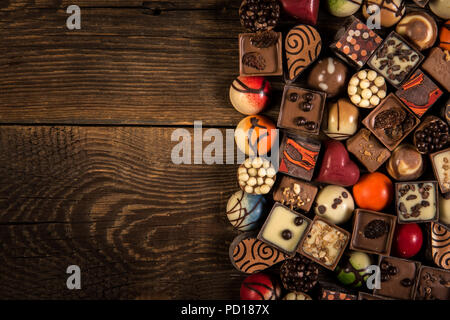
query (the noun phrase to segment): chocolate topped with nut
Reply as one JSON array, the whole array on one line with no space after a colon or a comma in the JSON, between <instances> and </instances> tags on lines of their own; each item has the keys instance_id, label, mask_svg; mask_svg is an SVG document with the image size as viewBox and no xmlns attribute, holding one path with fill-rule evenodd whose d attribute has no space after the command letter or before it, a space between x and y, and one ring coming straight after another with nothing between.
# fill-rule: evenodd
<instances>
[{"instance_id":1,"label":"chocolate topped with nut","mask_svg":"<svg viewBox=\"0 0 450 320\"><path fill-rule=\"evenodd\" d=\"M404 182L396 183L396 200L399 223L417 222L424 222L437 221L438 217L438 211L437 201L438 197L437 188L437 183L433 181L431 182Z\"/></svg>"},{"instance_id":2,"label":"chocolate topped with nut","mask_svg":"<svg viewBox=\"0 0 450 320\"><path fill-rule=\"evenodd\" d=\"M391 151L418 125L420 121L395 95L391 93L363 120L363 124Z\"/></svg>"},{"instance_id":3,"label":"chocolate topped with nut","mask_svg":"<svg viewBox=\"0 0 450 320\"><path fill-rule=\"evenodd\" d=\"M249 31L254 32L259 32L273 29L278 22L280 15L280 6L278 0L244 0L241 4L239 11L241 25Z\"/></svg>"},{"instance_id":4,"label":"chocolate topped with nut","mask_svg":"<svg viewBox=\"0 0 450 320\"><path fill-rule=\"evenodd\" d=\"M317 187L311 184L301 180L292 178L291 177L283 176L279 184L274 191L273 196L274 200L283 204L287 206L292 210L296 209L300 209L306 212L310 210L317 193L318 189Z\"/></svg>"},{"instance_id":5,"label":"chocolate topped with nut","mask_svg":"<svg viewBox=\"0 0 450 320\"><path fill-rule=\"evenodd\" d=\"M405 41L401 36L392 31L370 59L367 64L373 69L385 77L393 86L397 87L401 85L404 80L412 73L424 58L424 56Z\"/></svg>"},{"instance_id":6,"label":"chocolate topped with nut","mask_svg":"<svg viewBox=\"0 0 450 320\"><path fill-rule=\"evenodd\" d=\"M374 289L374 294L399 299L405 299L412 300L415 292L415 285L418 273L420 267L420 263L414 261L391 257L381 257L379 265L381 273L381 289Z\"/></svg>"}]
</instances>

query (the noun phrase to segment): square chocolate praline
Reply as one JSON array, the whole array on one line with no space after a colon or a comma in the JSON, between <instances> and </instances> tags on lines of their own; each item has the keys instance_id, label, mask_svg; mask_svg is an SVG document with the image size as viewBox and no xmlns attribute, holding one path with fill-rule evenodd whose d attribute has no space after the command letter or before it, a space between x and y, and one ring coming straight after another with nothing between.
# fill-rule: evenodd
<instances>
[{"instance_id":1,"label":"square chocolate praline","mask_svg":"<svg viewBox=\"0 0 450 320\"><path fill-rule=\"evenodd\" d=\"M359 292L358 296L358 300L392 300L394 299L390 298L374 295L367 293L363 292Z\"/></svg>"},{"instance_id":2,"label":"square chocolate praline","mask_svg":"<svg viewBox=\"0 0 450 320\"><path fill-rule=\"evenodd\" d=\"M334 270L339 262L347 245L350 240L350 233L347 231L339 227L316 215L309 228L298 249L298 253L303 255L330 270Z\"/></svg>"},{"instance_id":3,"label":"square chocolate praline","mask_svg":"<svg viewBox=\"0 0 450 320\"><path fill-rule=\"evenodd\" d=\"M356 69L359 69L364 66L369 58L382 42L382 38L377 35L377 34L361 21L356 18L352 18L351 22L343 31L336 33L341 36L330 46L334 53Z\"/></svg>"},{"instance_id":4,"label":"square chocolate praline","mask_svg":"<svg viewBox=\"0 0 450 320\"><path fill-rule=\"evenodd\" d=\"M380 289L374 289L374 294L398 299L411 300L414 298L417 278L421 264L419 262L397 258L381 256L380 258L379 265L381 273L381 278Z\"/></svg>"},{"instance_id":5,"label":"square chocolate praline","mask_svg":"<svg viewBox=\"0 0 450 320\"><path fill-rule=\"evenodd\" d=\"M297 133L305 133L308 135L318 135L320 131L320 127L322 120L326 97L326 93L307 89L291 85L285 85L277 125L281 128L293 130Z\"/></svg>"},{"instance_id":6,"label":"square chocolate praline","mask_svg":"<svg viewBox=\"0 0 450 320\"><path fill-rule=\"evenodd\" d=\"M448 148L438 152L430 154L430 158L435 176L439 184L440 189L442 193L446 193L450 192L450 148Z\"/></svg>"},{"instance_id":7,"label":"square chocolate praline","mask_svg":"<svg viewBox=\"0 0 450 320\"><path fill-rule=\"evenodd\" d=\"M273 193L273 197L274 201L279 202L284 205L290 207L290 209L295 210L299 209L308 212L311 208L318 191L318 187L314 185L301 180L292 178L287 176L283 176L280 181Z\"/></svg>"},{"instance_id":8,"label":"square chocolate praline","mask_svg":"<svg viewBox=\"0 0 450 320\"><path fill-rule=\"evenodd\" d=\"M370 113L362 122L390 151L394 150L401 142L420 122L420 121L409 108L404 105L398 97L391 93L374 109Z\"/></svg>"},{"instance_id":9,"label":"square chocolate praline","mask_svg":"<svg viewBox=\"0 0 450 320\"><path fill-rule=\"evenodd\" d=\"M361 209L356 209L354 213L353 222L353 231L349 249L375 254L384 255L389 255L390 253L396 225L396 218L395 216L378 212Z\"/></svg>"},{"instance_id":10,"label":"square chocolate praline","mask_svg":"<svg viewBox=\"0 0 450 320\"><path fill-rule=\"evenodd\" d=\"M421 68L426 72L436 81L444 88L448 91L450 91L450 52L437 47L431 49L429 54L426 59L423 63Z\"/></svg>"},{"instance_id":11,"label":"square chocolate praline","mask_svg":"<svg viewBox=\"0 0 450 320\"><path fill-rule=\"evenodd\" d=\"M301 214L294 211L279 203L275 203L257 237L260 240L282 252L290 256L294 256L300 243L305 236L311 223L311 220Z\"/></svg>"},{"instance_id":12,"label":"square chocolate praline","mask_svg":"<svg viewBox=\"0 0 450 320\"><path fill-rule=\"evenodd\" d=\"M317 161L321 146L320 142L308 139L303 137L291 135L285 135L280 146L280 155L279 172L286 174L293 177L309 181L311 181Z\"/></svg>"},{"instance_id":13,"label":"square chocolate praline","mask_svg":"<svg viewBox=\"0 0 450 320\"><path fill-rule=\"evenodd\" d=\"M347 149L352 154L366 167L369 172L374 172L391 156L391 152L378 141L378 140L368 129L362 128L358 133L346 141Z\"/></svg>"},{"instance_id":14,"label":"square chocolate praline","mask_svg":"<svg viewBox=\"0 0 450 320\"><path fill-rule=\"evenodd\" d=\"M320 300L357 300L357 296L355 295L337 288L321 288L320 293Z\"/></svg>"},{"instance_id":15,"label":"square chocolate praline","mask_svg":"<svg viewBox=\"0 0 450 320\"><path fill-rule=\"evenodd\" d=\"M415 300L450 300L450 271L426 266L422 266L420 270L418 279L417 284Z\"/></svg>"},{"instance_id":16,"label":"square chocolate praline","mask_svg":"<svg viewBox=\"0 0 450 320\"><path fill-rule=\"evenodd\" d=\"M273 32L272 34L276 35L277 39L273 43L267 42L262 45L254 43L254 41L256 34L252 33L239 34L240 71L240 76L276 76L283 75L282 52L282 36L280 32Z\"/></svg>"},{"instance_id":17,"label":"square chocolate praline","mask_svg":"<svg viewBox=\"0 0 450 320\"><path fill-rule=\"evenodd\" d=\"M416 70L407 81L406 80L395 93L405 105L415 113L417 117L421 118L426 111L433 106L436 101L443 95L443 91L426 75L420 70Z\"/></svg>"},{"instance_id":18,"label":"square chocolate praline","mask_svg":"<svg viewBox=\"0 0 450 320\"><path fill-rule=\"evenodd\" d=\"M397 33L391 32L381 45L377 49L368 62L368 64L371 68L379 73L389 81L394 87L398 88L420 64L424 58L422 54Z\"/></svg>"},{"instance_id":19,"label":"square chocolate praline","mask_svg":"<svg viewBox=\"0 0 450 320\"><path fill-rule=\"evenodd\" d=\"M437 183L434 181L420 181L416 182L397 182L395 185L395 196L396 210L398 218L398 223L402 224L411 223L417 223L434 222L438 221L439 215L438 196Z\"/></svg>"}]
</instances>

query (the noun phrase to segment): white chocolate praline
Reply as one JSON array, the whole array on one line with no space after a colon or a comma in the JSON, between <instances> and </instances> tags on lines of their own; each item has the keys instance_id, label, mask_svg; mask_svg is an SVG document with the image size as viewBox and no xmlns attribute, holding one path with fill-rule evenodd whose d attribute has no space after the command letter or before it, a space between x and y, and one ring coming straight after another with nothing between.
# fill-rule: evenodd
<instances>
[{"instance_id":1,"label":"white chocolate praline","mask_svg":"<svg viewBox=\"0 0 450 320\"><path fill-rule=\"evenodd\" d=\"M423 183L422 187L419 186L419 183L402 183L401 188L397 191L398 203L397 208L399 211L398 213L400 221L407 221L409 222L414 221L429 220L433 219L436 215L437 210L436 201L436 192L435 185L431 183ZM420 190L424 188L429 188L426 199L423 197ZM418 206L420 207L418 216L413 216L413 208ZM403 193L400 191L405 186L411 186L408 191ZM428 202L428 205L424 206L419 206L424 202L424 201ZM406 209L406 212L401 211Z\"/></svg>"},{"instance_id":2,"label":"white chocolate praline","mask_svg":"<svg viewBox=\"0 0 450 320\"><path fill-rule=\"evenodd\" d=\"M341 254L345 247L348 237L347 235L334 227L321 220L315 220L312 225L303 243L302 248L303 252L312 257L320 261L327 266L332 266Z\"/></svg>"},{"instance_id":3,"label":"white chocolate praline","mask_svg":"<svg viewBox=\"0 0 450 320\"><path fill-rule=\"evenodd\" d=\"M440 198L440 202L439 221L442 223L446 225L450 225L450 198L448 199L444 198L441 194Z\"/></svg>"},{"instance_id":4,"label":"white chocolate praline","mask_svg":"<svg viewBox=\"0 0 450 320\"><path fill-rule=\"evenodd\" d=\"M351 217L353 213L354 209L354 201L352 196L350 192L346 189L340 186L333 185L329 185L320 190L316 197L314 206L314 210L315 214L328 221L335 224L341 224L347 222Z\"/></svg>"},{"instance_id":5,"label":"white chocolate praline","mask_svg":"<svg viewBox=\"0 0 450 320\"><path fill-rule=\"evenodd\" d=\"M242 165L238 169L238 183L242 190L250 194L265 194L269 193L273 185L274 185L276 172L274 168L269 161L260 157L257 157L252 159L246 159Z\"/></svg>"},{"instance_id":6,"label":"white chocolate praline","mask_svg":"<svg viewBox=\"0 0 450 320\"><path fill-rule=\"evenodd\" d=\"M432 156L432 160L442 193L446 193L450 191L450 148L449 148Z\"/></svg>"},{"instance_id":7,"label":"white chocolate praline","mask_svg":"<svg viewBox=\"0 0 450 320\"><path fill-rule=\"evenodd\" d=\"M336 102L328 103L326 107L327 107L327 111L326 115L323 119L324 123L322 127L325 134L333 139L340 140L344 140L355 134L358 128L359 120L359 109L355 106L346 98L341 98Z\"/></svg>"},{"instance_id":8,"label":"white chocolate praline","mask_svg":"<svg viewBox=\"0 0 450 320\"><path fill-rule=\"evenodd\" d=\"M386 97L386 84L384 78L377 73L376 71L367 69L369 70L362 70L357 73L350 79L348 87L347 92L352 103L362 108L373 108L379 104L382 98Z\"/></svg>"},{"instance_id":9,"label":"white chocolate praline","mask_svg":"<svg viewBox=\"0 0 450 320\"><path fill-rule=\"evenodd\" d=\"M312 300L312 298L308 295L304 293L300 292L290 292L284 296L282 300Z\"/></svg>"},{"instance_id":10,"label":"white chocolate praline","mask_svg":"<svg viewBox=\"0 0 450 320\"><path fill-rule=\"evenodd\" d=\"M309 223L305 218L302 223L297 226L295 222L297 218L303 218L295 212L282 205L275 205L265 223L258 237L261 240L286 252L293 253L295 252ZM291 238L287 239L283 237L283 232L288 230L291 234Z\"/></svg>"}]
</instances>

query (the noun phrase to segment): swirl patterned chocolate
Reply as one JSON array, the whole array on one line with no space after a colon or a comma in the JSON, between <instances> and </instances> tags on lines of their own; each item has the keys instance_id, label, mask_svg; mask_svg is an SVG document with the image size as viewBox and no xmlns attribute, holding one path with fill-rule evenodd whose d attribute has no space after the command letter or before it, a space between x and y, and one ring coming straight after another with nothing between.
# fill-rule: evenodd
<instances>
[{"instance_id":1,"label":"swirl patterned chocolate","mask_svg":"<svg viewBox=\"0 0 450 320\"><path fill-rule=\"evenodd\" d=\"M450 270L450 233L447 229L440 225L436 223L431 223L431 243L432 257L436 265L440 267L445 269Z\"/></svg>"},{"instance_id":2,"label":"swirl patterned chocolate","mask_svg":"<svg viewBox=\"0 0 450 320\"><path fill-rule=\"evenodd\" d=\"M250 274L258 272L286 259L287 257L285 254L277 250L257 239L255 234L250 233L246 233L238 236L234 239L230 246L229 252L231 261L234 267L239 271Z\"/></svg>"},{"instance_id":3,"label":"swirl patterned chocolate","mask_svg":"<svg viewBox=\"0 0 450 320\"><path fill-rule=\"evenodd\" d=\"M295 81L298 76L311 64L318 58L322 47L322 43L320 35L316 29L308 25L299 25L290 30L285 39L285 49L287 65L286 81Z\"/></svg>"}]
</instances>

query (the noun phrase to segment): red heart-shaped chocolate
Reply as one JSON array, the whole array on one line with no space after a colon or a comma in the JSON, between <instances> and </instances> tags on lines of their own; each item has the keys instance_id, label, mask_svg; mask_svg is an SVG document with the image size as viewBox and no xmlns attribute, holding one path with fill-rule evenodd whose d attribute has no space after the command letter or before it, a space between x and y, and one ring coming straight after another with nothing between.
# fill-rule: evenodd
<instances>
[{"instance_id":1,"label":"red heart-shaped chocolate","mask_svg":"<svg viewBox=\"0 0 450 320\"><path fill-rule=\"evenodd\" d=\"M312 25L316 25L318 16L320 0L281 0L281 3L285 12L297 19L301 22Z\"/></svg>"},{"instance_id":2,"label":"red heart-shaped chocolate","mask_svg":"<svg viewBox=\"0 0 450 320\"><path fill-rule=\"evenodd\" d=\"M358 167L349 157L348 152L345 147L341 142L334 140L330 140L325 143L325 149L319 173L316 181L331 184L343 186L352 186L359 180L360 172Z\"/></svg>"}]
</instances>

